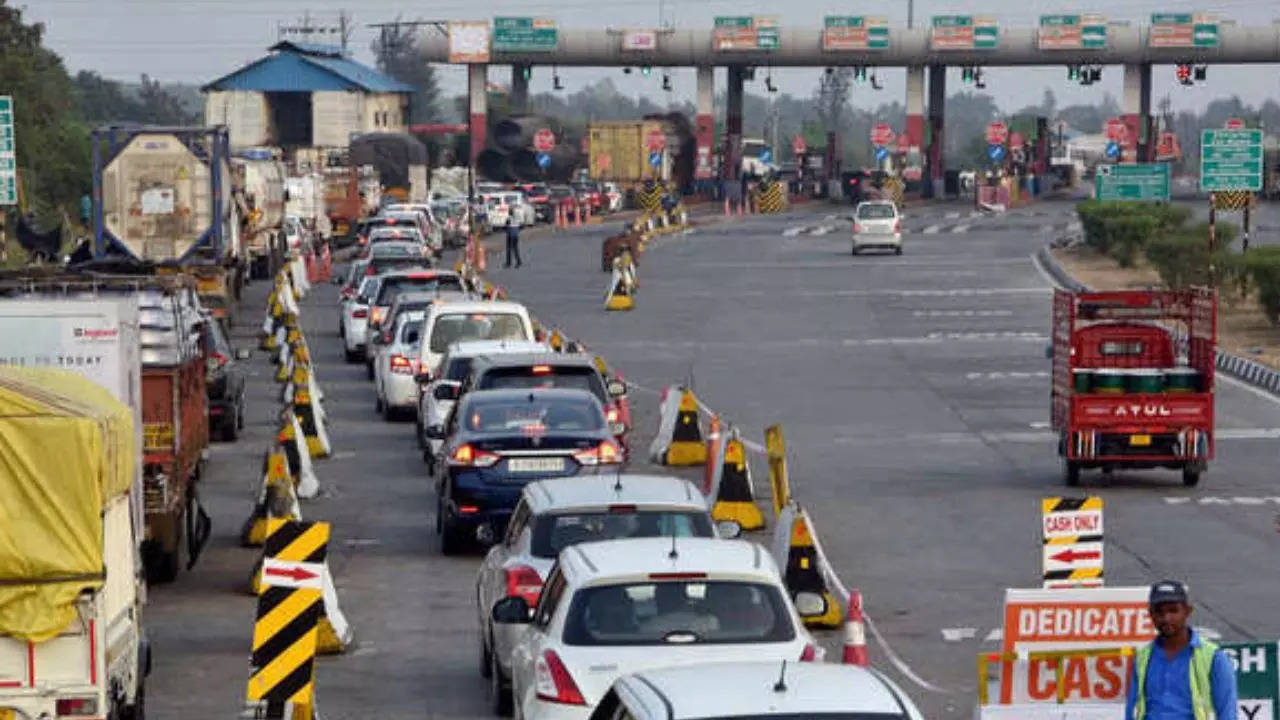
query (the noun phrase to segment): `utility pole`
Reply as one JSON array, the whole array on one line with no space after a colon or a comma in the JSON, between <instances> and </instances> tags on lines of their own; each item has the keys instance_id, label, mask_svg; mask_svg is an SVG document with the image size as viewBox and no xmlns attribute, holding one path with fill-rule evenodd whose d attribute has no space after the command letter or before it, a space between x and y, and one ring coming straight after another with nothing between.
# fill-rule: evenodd
<instances>
[{"instance_id":1,"label":"utility pole","mask_svg":"<svg viewBox=\"0 0 1280 720\"><path fill-rule=\"evenodd\" d=\"M353 29L350 22L351 18L349 14L346 10L340 10L338 18L338 26L341 39L341 45L344 55L348 48L349 39Z\"/></svg>"},{"instance_id":2,"label":"utility pole","mask_svg":"<svg viewBox=\"0 0 1280 720\"><path fill-rule=\"evenodd\" d=\"M914 5L914 0L908 0L907 7L907 28L910 29L913 27Z\"/></svg>"}]
</instances>

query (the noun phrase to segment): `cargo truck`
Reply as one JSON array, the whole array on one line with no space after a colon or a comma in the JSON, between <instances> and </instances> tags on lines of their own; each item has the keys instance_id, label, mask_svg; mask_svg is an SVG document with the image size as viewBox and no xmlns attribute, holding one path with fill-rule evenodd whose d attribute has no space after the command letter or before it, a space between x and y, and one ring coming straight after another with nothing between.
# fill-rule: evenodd
<instances>
[{"instance_id":1,"label":"cargo truck","mask_svg":"<svg viewBox=\"0 0 1280 720\"><path fill-rule=\"evenodd\" d=\"M212 311L222 316L227 315L245 280L247 258L240 240L252 240L238 231L226 127L103 126L92 134L93 167L94 231L91 256L98 261L130 261L170 267L199 277L199 291Z\"/></svg>"},{"instance_id":2,"label":"cargo truck","mask_svg":"<svg viewBox=\"0 0 1280 720\"><path fill-rule=\"evenodd\" d=\"M202 331L208 316L202 313L193 280L185 275L159 276L99 275L87 273L29 273L0 276L0 364L63 368L87 375L138 412L142 464L139 500L146 515L141 547L149 581L170 582L179 574L185 538L188 568L194 564L210 532L208 517L199 504L197 490L208 444L208 401L206 391L206 362Z\"/></svg>"},{"instance_id":3,"label":"cargo truck","mask_svg":"<svg viewBox=\"0 0 1280 720\"><path fill-rule=\"evenodd\" d=\"M273 277L285 261L287 253L284 226L286 193L285 189L286 169L277 151L269 148L254 148L240 151L231 159L235 201L240 219L239 237L246 250L250 279L267 279Z\"/></svg>"},{"instance_id":4,"label":"cargo truck","mask_svg":"<svg viewBox=\"0 0 1280 720\"><path fill-rule=\"evenodd\" d=\"M0 504L8 519L0 525L0 717L24 720L67 717L143 720L146 679L152 662L143 624L144 589L139 561L131 499L137 463L133 411L95 383L68 371L0 367L0 468Z\"/></svg>"},{"instance_id":5,"label":"cargo truck","mask_svg":"<svg viewBox=\"0 0 1280 720\"><path fill-rule=\"evenodd\" d=\"M1211 288L1193 288L1175 291L1056 292L1053 303L1051 421L1059 437L1058 449L1066 485L1077 485L1083 469L1171 468L1181 470L1184 486L1196 486L1215 450L1214 397L1217 295Z\"/></svg>"},{"instance_id":6,"label":"cargo truck","mask_svg":"<svg viewBox=\"0 0 1280 720\"><path fill-rule=\"evenodd\" d=\"M589 175L591 180L616 182L626 187L632 187L646 180L670 180L671 164L668 149L668 139L664 123L656 120L638 121L596 122L588 124ZM662 138L662 147L655 149L651 146L651 139ZM655 152L658 156L656 166L650 159Z\"/></svg>"}]
</instances>

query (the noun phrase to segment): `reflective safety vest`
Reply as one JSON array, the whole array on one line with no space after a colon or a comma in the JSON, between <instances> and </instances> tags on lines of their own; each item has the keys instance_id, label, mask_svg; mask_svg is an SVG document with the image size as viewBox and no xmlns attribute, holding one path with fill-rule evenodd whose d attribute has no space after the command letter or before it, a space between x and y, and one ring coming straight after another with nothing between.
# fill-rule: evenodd
<instances>
[{"instance_id":1,"label":"reflective safety vest","mask_svg":"<svg viewBox=\"0 0 1280 720\"><path fill-rule=\"evenodd\" d=\"M1214 657L1219 647L1209 641L1200 640L1199 646L1192 646L1192 653L1189 665L1189 680L1194 716L1198 720L1216 720L1212 701L1211 674ZM1145 720L1145 684L1148 667L1155 644L1149 643L1138 650L1136 656L1136 701L1134 709L1134 720Z\"/></svg>"}]
</instances>

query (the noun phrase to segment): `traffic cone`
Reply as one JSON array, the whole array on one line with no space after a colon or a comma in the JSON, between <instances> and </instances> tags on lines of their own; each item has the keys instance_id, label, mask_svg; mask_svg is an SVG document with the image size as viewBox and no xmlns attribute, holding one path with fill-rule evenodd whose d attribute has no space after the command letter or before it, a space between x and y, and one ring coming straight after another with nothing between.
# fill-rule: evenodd
<instances>
[{"instance_id":1,"label":"traffic cone","mask_svg":"<svg viewBox=\"0 0 1280 720\"><path fill-rule=\"evenodd\" d=\"M297 494L300 498L309 499L319 494L319 484L312 465L310 452L306 445L301 426L292 406L287 406L281 415L282 426L277 435L277 441L284 447Z\"/></svg>"},{"instance_id":2,"label":"traffic cone","mask_svg":"<svg viewBox=\"0 0 1280 720\"><path fill-rule=\"evenodd\" d=\"M862 597L860 591L856 588L849 591L848 610L845 624L842 654L842 664L855 665L861 667L869 667L869 661L862 604Z\"/></svg>"},{"instance_id":3,"label":"traffic cone","mask_svg":"<svg viewBox=\"0 0 1280 720\"><path fill-rule=\"evenodd\" d=\"M721 426L718 414L712 414L706 443L707 449L707 457L704 467L703 494L709 496L713 491L713 485L716 474L716 463L721 459Z\"/></svg>"},{"instance_id":4,"label":"traffic cone","mask_svg":"<svg viewBox=\"0 0 1280 720\"><path fill-rule=\"evenodd\" d=\"M328 457L331 452L331 445L324 424L322 413L318 412L312 402L309 383L308 385L295 386L292 401L293 410L303 434L310 458L321 458Z\"/></svg>"},{"instance_id":5,"label":"traffic cone","mask_svg":"<svg viewBox=\"0 0 1280 720\"><path fill-rule=\"evenodd\" d=\"M261 546L267 534L267 521L269 517L301 520L301 512L287 465L287 458L283 449L278 446L266 452L264 456L262 485L250 516L243 525L240 537L241 546L252 547Z\"/></svg>"},{"instance_id":6,"label":"traffic cone","mask_svg":"<svg viewBox=\"0 0 1280 720\"><path fill-rule=\"evenodd\" d=\"M819 566L819 561L809 526L807 513L802 511L796 514L792 527L784 579L787 587L793 598L800 592L807 592L821 594L826 602L826 612L820 616L802 618L806 625L813 627L837 628L841 625L840 608L834 596L827 587Z\"/></svg>"},{"instance_id":7,"label":"traffic cone","mask_svg":"<svg viewBox=\"0 0 1280 720\"><path fill-rule=\"evenodd\" d=\"M738 433L734 431L726 443L720 480L717 487L712 489L714 501L712 509L712 516L715 521L730 520L737 522L742 530L755 530L765 527L763 514L754 502L753 492L749 466L746 459L745 447Z\"/></svg>"},{"instance_id":8,"label":"traffic cone","mask_svg":"<svg viewBox=\"0 0 1280 720\"><path fill-rule=\"evenodd\" d=\"M694 466L706 463L706 455L707 449L702 437L699 421L699 407L696 397L690 389L683 389L670 442L665 452L664 463L669 466Z\"/></svg>"},{"instance_id":9,"label":"traffic cone","mask_svg":"<svg viewBox=\"0 0 1280 720\"><path fill-rule=\"evenodd\" d=\"M476 242L476 269L481 272L487 271L487 252L485 247L482 242Z\"/></svg>"},{"instance_id":10,"label":"traffic cone","mask_svg":"<svg viewBox=\"0 0 1280 720\"><path fill-rule=\"evenodd\" d=\"M634 287L626 268L625 253L623 257L615 258L609 287L605 301L605 309L611 311L631 310L635 307L634 292Z\"/></svg>"},{"instance_id":11,"label":"traffic cone","mask_svg":"<svg viewBox=\"0 0 1280 720\"><path fill-rule=\"evenodd\" d=\"M723 203L724 215L726 217L730 217L731 215L729 198L726 196Z\"/></svg>"},{"instance_id":12,"label":"traffic cone","mask_svg":"<svg viewBox=\"0 0 1280 720\"><path fill-rule=\"evenodd\" d=\"M737 204L737 213L740 218L744 215L744 208L745 200L740 198Z\"/></svg>"}]
</instances>

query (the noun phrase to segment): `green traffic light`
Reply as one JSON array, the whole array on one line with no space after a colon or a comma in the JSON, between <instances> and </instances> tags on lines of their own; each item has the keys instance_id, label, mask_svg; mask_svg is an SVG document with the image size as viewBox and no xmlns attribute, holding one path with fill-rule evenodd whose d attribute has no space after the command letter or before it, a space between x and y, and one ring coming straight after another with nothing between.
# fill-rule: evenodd
<instances>
[{"instance_id":1,"label":"green traffic light","mask_svg":"<svg viewBox=\"0 0 1280 720\"><path fill-rule=\"evenodd\" d=\"M651 67L649 66L643 66L641 70L643 75L648 76L651 74Z\"/></svg>"}]
</instances>

